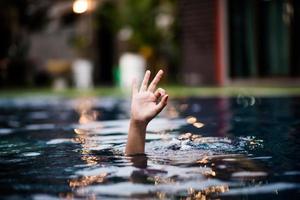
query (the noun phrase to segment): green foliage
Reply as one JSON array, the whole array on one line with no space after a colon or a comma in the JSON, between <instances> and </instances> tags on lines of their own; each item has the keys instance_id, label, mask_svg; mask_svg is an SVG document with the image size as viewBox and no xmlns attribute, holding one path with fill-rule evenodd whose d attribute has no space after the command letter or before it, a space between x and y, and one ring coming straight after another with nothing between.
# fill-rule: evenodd
<instances>
[{"instance_id":1,"label":"green foliage","mask_svg":"<svg viewBox=\"0 0 300 200\"><path fill-rule=\"evenodd\" d=\"M122 2L121 7L120 5L121 10L120 10L122 18L121 18L123 26L128 27L132 29L133 34L130 41L133 45L138 47L143 45L150 46L155 46L158 44L160 37L159 32L155 25L155 19L157 14L158 0L142 0L144 1L136 0L127 0Z\"/></svg>"},{"instance_id":2,"label":"green foliage","mask_svg":"<svg viewBox=\"0 0 300 200\"><path fill-rule=\"evenodd\" d=\"M156 50L161 49L165 46L167 41L169 50L176 46L175 35L177 30L177 25L176 21L177 17L176 8L176 0L166 0L162 1L156 0L121 0L119 1L108 1L101 5L96 13L96 26L104 26L109 28L116 34L123 28L129 28L132 32L132 34L128 41L129 44L135 51L144 46L147 46L155 49ZM175 19L173 24L169 27L167 31L163 31L157 26L156 21L159 14L164 13L169 15Z\"/></svg>"}]
</instances>

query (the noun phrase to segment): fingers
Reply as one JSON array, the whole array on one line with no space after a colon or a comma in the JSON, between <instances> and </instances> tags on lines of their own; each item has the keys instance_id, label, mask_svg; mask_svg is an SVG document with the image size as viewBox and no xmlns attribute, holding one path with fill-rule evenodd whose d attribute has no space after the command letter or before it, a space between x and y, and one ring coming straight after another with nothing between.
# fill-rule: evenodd
<instances>
[{"instance_id":1,"label":"fingers","mask_svg":"<svg viewBox=\"0 0 300 200\"><path fill-rule=\"evenodd\" d=\"M147 89L148 84L150 77L151 72L148 70L147 70L144 76L144 78L141 85L140 90L141 91L146 91Z\"/></svg>"},{"instance_id":2,"label":"fingers","mask_svg":"<svg viewBox=\"0 0 300 200\"><path fill-rule=\"evenodd\" d=\"M162 110L167 104L168 99L168 95L164 95L161 100L157 105L156 107L157 111L157 113L160 113Z\"/></svg>"},{"instance_id":3,"label":"fingers","mask_svg":"<svg viewBox=\"0 0 300 200\"><path fill-rule=\"evenodd\" d=\"M165 95L166 93L164 89L160 88L158 88L154 93L155 97L158 98Z\"/></svg>"},{"instance_id":4,"label":"fingers","mask_svg":"<svg viewBox=\"0 0 300 200\"><path fill-rule=\"evenodd\" d=\"M131 92L132 90L132 95L135 95L138 91L137 83L136 79L133 79L132 84L132 88Z\"/></svg>"},{"instance_id":5,"label":"fingers","mask_svg":"<svg viewBox=\"0 0 300 200\"><path fill-rule=\"evenodd\" d=\"M154 92L158 83L162 77L163 73L162 69L161 71L160 69L159 71L154 78L148 88L148 91L153 92Z\"/></svg>"}]
</instances>

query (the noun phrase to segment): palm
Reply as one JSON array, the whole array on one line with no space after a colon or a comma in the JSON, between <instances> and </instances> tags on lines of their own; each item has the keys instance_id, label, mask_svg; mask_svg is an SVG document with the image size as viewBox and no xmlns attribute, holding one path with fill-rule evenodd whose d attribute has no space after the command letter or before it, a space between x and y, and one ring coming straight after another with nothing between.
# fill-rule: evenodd
<instances>
[{"instance_id":1,"label":"palm","mask_svg":"<svg viewBox=\"0 0 300 200\"><path fill-rule=\"evenodd\" d=\"M138 121L141 121L148 122L153 118L165 107L167 100L168 96L166 95L164 90L160 88L155 91L157 83L158 83L162 75L162 71L158 72L158 73L149 86L148 88L148 85L147 87L150 76L150 72L148 71L145 75L143 82L139 91L138 90L135 83L133 85L132 103L131 108L131 112L132 118ZM161 99L159 98L162 97Z\"/></svg>"},{"instance_id":2,"label":"palm","mask_svg":"<svg viewBox=\"0 0 300 200\"><path fill-rule=\"evenodd\" d=\"M132 102L132 114L136 119L147 120L147 121L152 119L151 118L156 114L157 99L153 93L149 92L142 92L144 93L139 93L133 97Z\"/></svg>"}]
</instances>

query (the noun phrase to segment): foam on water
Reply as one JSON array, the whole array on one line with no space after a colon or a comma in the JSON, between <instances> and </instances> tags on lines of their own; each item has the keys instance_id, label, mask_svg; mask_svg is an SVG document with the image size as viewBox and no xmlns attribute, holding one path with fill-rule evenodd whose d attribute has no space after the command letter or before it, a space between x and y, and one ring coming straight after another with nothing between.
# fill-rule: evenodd
<instances>
[{"instance_id":1,"label":"foam on water","mask_svg":"<svg viewBox=\"0 0 300 200\"><path fill-rule=\"evenodd\" d=\"M146 150L147 154L151 157L172 160L177 162L192 163L206 156L224 155L233 154L239 155L242 154L246 155L248 149L260 148L262 145L262 140L259 140L254 137L242 137L230 139L225 137L203 137L189 133L187 138L185 134L179 136L161 140L153 141L146 145ZM233 157L228 159L234 159Z\"/></svg>"}]
</instances>

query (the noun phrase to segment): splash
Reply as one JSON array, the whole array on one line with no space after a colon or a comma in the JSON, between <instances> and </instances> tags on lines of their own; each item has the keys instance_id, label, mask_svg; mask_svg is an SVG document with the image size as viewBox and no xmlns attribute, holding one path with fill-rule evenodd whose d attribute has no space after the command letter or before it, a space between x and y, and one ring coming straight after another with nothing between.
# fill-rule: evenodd
<instances>
[{"instance_id":1,"label":"splash","mask_svg":"<svg viewBox=\"0 0 300 200\"><path fill-rule=\"evenodd\" d=\"M240 95L239 93L236 101L238 105L240 105L245 108L250 106L254 106L256 102L256 100L254 96L251 96L244 93L240 93Z\"/></svg>"},{"instance_id":2,"label":"splash","mask_svg":"<svg viewBox=\"0 0 300 200\"><path fill-rule=\"evenodd\" d=\"M149 155L149 156L157 159L160 158L164 160L169 160L177 162L182 162L186 163L198 161L204 163L206 162L205 158L217 155L237 155L241 154L245 155L248 154L248 151L263 147L263 141L252 136L234 138L222 137L203 137L200 135L190 133L186 133L166 140L153 141L146 145L146 151Z\"/></svg>"}]
</instances>

